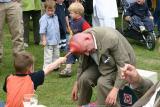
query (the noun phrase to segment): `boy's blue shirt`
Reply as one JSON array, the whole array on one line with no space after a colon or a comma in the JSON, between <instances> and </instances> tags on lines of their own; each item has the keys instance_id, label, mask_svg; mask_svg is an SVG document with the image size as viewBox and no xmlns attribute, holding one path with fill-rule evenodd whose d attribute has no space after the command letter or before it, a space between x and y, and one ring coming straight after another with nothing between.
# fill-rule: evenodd
<instances>
[{"instance_id":1,"label":"boy's blue shirt","mask_svg":"<svg viewBox=\"0 0 160 107\"><path fill-rule=\"evenodd\" d=\"M0 2L10 2L12 0L0 0Z\"/></svg>"},{"instance_id":2,"label":"boy's blue shirt","mask_svg":"<svg viewBox=\"0 0 160 107\"><path fill-rule=\"evenodd\" d=\"M47 45L58 45L60 41L60 37L59 24L57 15L54 14L53 16L49 16L46 14L44 14L40 19L39 21L40 25L40 30L39 32L42 37L42 34L45 34L46 36Z\"/></svg>"}]
</instances>

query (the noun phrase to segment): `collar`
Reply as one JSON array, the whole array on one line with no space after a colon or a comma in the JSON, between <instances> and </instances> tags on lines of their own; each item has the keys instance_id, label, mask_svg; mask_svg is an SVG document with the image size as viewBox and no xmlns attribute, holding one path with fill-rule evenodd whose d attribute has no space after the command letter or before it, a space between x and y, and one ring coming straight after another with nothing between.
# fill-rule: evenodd
<instances>
[{"instance_id":1,"label":"collar","mask_svg":"<svg viewBox=\"0 0 160 107\"><path fill-rule=\"evenodd\" d=\"M53 17L57 15L55 14L54 14L51 16L50 16L46 14L45 14L47 18L53 18Z\"/></svg>"},{"instance_id":2,"label":"collar","mask_svg":"<svg viewBox=\"0 0 160 107\"><path fill-rule=\"evenodd\" d=\"M14 74L17 76L27 76L29 74Z\"/></svg>"},{"instance_id":3,"label":"collar","mask_svg":"<svg viewBox=\"0 0 160 107\"><path fill-rule=\"evenodd\" d=\"M73 21L77 21L81 19L82 19L81 15L79 18L75 19L73 19Z\"/></svg>"},{"instance_id":4,"label":"collar","mask_svg":"<svg viewBox=\"0 0 160 107\"><path fill-rule=\"evenodd\" d=\"M97 45L95 37L93 33L90 34L92 34L95 46L96 51L97 49Z\"/></svg>"}]
</instances>

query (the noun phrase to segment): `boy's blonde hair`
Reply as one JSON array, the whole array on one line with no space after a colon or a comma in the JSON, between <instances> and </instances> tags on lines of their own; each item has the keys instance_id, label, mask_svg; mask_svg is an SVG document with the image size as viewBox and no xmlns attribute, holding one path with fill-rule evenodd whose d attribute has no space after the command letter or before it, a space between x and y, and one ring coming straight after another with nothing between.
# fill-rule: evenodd
<instances>
[{"instance_id":1,"label":"boy's blonde hair","mask_svg":"<svg viewBox=\"0 0 160 107\"><path fill-rule=\"evenodd\" d=\"M29 68L32 66L33 66L34 62L34 58L33 55L27 52L20 52L22 53L17 53L14 58L14 67L17 73L18 72L26 72L28 69Z\"/></svg>"},{"instance_id":2,"label":"boy's blonde hair","mask_svg":"<svg viewBox=\"0 0 160 107\"><path fill-rule=\"evenodd\" d=\"M46 2L44 4L45 9L49 8L50 9L55 9L56 5L56 2L53 0L46 0Z\"/></svg>"},{"instance_id":3,"label":"boy's blonde hair","mask_svg":"<svg viewBox=\"0 0 160 107\"><path fill-rule=\"evenodd\" d=\"M68 9L70 12L73 12L77 14L82 15L84 14L84 8L82 4L78 2L75 2L71 4Z\"/></svg>"}]
</instances>

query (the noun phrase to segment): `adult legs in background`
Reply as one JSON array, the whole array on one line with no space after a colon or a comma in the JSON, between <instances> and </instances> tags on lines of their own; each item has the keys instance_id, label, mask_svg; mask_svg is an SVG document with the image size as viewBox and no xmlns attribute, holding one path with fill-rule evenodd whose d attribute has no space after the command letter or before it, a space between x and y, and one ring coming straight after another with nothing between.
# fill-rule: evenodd
<instances>
[{"instance_id":1,"label":"adult legs in background","mask_svg":"<svg viewBox=\"0 0 160 107\"><path fill-rule=\"evenodd\" d=\"M13 49L12 48L13 52L13 56L16 53L24 51L24 41L23 36L24 30L23 26L22 11L21 4L18 2L12 2L8 3L8 8L6 10L6 16L9 27L9 29L11 33L12 37Z\"/></svg>"}]
</instances>

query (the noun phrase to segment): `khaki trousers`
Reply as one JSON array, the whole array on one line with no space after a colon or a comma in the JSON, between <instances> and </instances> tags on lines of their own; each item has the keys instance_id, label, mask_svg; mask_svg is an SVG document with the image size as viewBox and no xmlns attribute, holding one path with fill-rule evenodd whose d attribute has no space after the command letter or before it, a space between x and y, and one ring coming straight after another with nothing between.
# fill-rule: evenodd
<instances>
[{"instance_id":1,"label":"khaki trousers","mask_svg":"<svg viewBox=\"0 0 160 107\"><path fill-rule=\"evenodd\" d=\"M12 2L12 1L8 3L0 3L0 59L2 59L3 53L3 34L4 22L7 21L12 38L11 37L13 46L12 52L13 50L13 55L18 52L20 52L24 51L24 48L23 43L24 45L23 38L23 26L22 11L21 4L17 2Z\"/></svg>"},{"instance_id":2,"label":"khaki trousers","mask_svg":"<svg viewBox=\"0 0 160 107\"><path fill-rule=\"evenodd\" d=\"M105 100L107 97L107 96L113 87L116 77L116 72L111 73L105 76L102 76L99 72L98 68L96 64L94 66L94 64L92 65L85 70L80 77L78 81L78 88L79 94L78 101L79 105L85 105L89 104L92 94L92 87L97 86L96 88L97 90L97 107L107 107L107 105L105 105ZM108 106L111 107L120 107L119 104L120 103L118 103L114 106ZM118 102L118 98L117 101Z\"/></svg>"}]
</instances>

